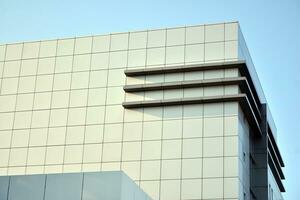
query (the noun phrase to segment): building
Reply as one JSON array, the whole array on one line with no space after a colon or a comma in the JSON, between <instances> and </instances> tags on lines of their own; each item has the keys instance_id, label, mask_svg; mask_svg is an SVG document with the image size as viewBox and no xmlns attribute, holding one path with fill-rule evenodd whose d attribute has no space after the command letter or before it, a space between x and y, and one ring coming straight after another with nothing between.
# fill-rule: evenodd
<instances>
[{"instance_id":1,"label":"building","mask_svg":"<svg viewBox=\"0 0 300 200\"><path fill-rule=\"evenodd\" d=\"M276 130L243 36L237 22L182 27L53 40L0 45L0 52L0 158L0 173L4 181L8 176L42 174L79 173L114 171L123 171L146 193L154 200L229 199L268 199L281 200L284 189L282 168L284 164L277 145Z\"/></svg>"}]
</instances>

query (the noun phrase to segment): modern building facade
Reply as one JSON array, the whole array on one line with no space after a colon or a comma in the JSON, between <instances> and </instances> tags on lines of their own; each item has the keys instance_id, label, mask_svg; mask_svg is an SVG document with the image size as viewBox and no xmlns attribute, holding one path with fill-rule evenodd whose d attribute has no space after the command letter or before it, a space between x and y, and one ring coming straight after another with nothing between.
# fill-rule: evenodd
<instances>
[{"instance_id":1,"label":"modern building facade","mask_svg":"<svg viewBox=\"0 0 300 200\"><path fill-rule=\"evenodd\" d=\"M276 128L269 110L238 22L191 26L84 37L0 45L0 176L5 177L19 175L48 174L81 173L112 171L123 171L146 193L154 200L239 199L281 200L284 187L281 180L285 178L281 169L284 165L277 145Z\"/></svg>"}]
</instances>

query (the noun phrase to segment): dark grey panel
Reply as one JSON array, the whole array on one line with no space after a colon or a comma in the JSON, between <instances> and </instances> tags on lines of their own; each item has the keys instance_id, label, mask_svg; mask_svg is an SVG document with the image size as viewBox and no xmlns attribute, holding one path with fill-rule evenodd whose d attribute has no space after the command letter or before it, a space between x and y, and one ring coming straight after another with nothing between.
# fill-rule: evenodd
<instances>
[{"instance_id":1,"label":"dark grey panel","mask_svg":"<svg viewBox=\"0 0 300 200\"><path fill-rule=\"evenodd\" d=\"M30 176L12 176L11 178L9 190L9 200L22 200L26 199L31 200L39 200L43 199L44 195L44 193L45 175L34 175Z\"/></svg>"},{"instance_id":2,"label":"dark grey panel","mask_svg":"<svg viewBox=\"0 0 300 200\"><path fill-rule=\"evenodd\" d=\"M0 179L0 200L7 200L8 190L9 185L9 181L10 177L6 176L1 176Z\"/></svg>"},{"instance_id":3,"label":"dark grey panel","mask_svg":"<svg viewBox=\"0 0 300 200\"><path fill-rule=\"evenodd\" d=\"M83 178L83 174L55 174L51 175L48 175L47 178L46 189L45 196L45 200L81 200L82 182Z\"/></svg>"}]
</instances>

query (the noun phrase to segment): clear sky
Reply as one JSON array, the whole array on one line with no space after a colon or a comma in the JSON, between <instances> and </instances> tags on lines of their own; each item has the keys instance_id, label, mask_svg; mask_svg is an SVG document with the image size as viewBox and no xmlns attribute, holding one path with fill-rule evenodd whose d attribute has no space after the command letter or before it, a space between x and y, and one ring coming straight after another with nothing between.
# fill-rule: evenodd
<instances>
[{"instance_id":1,"label":"clear sky","mask_svg":"<svg viewBox=\"0 0 300 200\"><path fill-rule=\"evenodd\" d=\"M137 0L125 0L121 1L113 0L102 1L98 0L17 0L0 0L0 43L8 43L20 41L36 40L107 33L176 26L229 21L239 21L245 38L264 90L278 130L278 142L286 164L285 173L287 179L285 184L287 191L285 199L290 200L299 199L300 161L300 0L190 0L153 0L149 1Z\"/></svg>"}]
</instances>

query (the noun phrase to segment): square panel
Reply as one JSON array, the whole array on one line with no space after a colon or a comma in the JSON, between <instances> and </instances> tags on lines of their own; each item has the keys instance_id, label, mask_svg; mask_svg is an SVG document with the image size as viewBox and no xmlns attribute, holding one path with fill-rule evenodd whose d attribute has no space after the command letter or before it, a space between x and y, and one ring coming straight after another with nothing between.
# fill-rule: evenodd
<instances>
[{"instance_id":1,"label":"square panel","mask_svg":"<svg viewBox=\"0 0 300 200\"><path fill-rule=\"evenodd\" d=\"M129 34L127 33L123 33L119 34L112 34L111 37L111 41L110 50L113 51L122 50L126 50L128 47L128 42Z\"/></svg>"},{"instance_id":2,"label":"square panel","mask_svg":"<svg viewBox=\"0 0 300 200\"><path fill-rule=\"evenodd\" d=\"M38 62L39 62L38 65L38 70L37 74L50 74L54 73L55 63L55 58L40 58Z\"/></svg>"},{"instance_id":3,"label":"square panel","mask_svg":"<svg viewBox=\"0 0 300 200\"><path fill-rule=\"evenodd\" d=\"M87 144L89 145L84 145L84 150L83 163L87 163L91 162L95 163L96 162L101 162L102 154L102 144Z\"/></svg>"},{"instance_id":4,"label":"square panel","mask_svg":"<svg viewBox=\"0 0 300 200\"><path fill-rule=\"evenodd\" d=\"M195 179L191 180L182 180L181 191L181 197L183 200L188 199L201 199L202 189L202 180L200 179Z\"/></svg>"},{"instance_id":5,"label":"square panel","mask_svg":"<svg viewBox=\"0 0 300 200\"><path fill-rule=\"evenodd\" d=\"M104 143L103 146L103 152L102 161L105 162L120 161L121 159L121 143Z\"/></svg>"},{"instance_id":6,"label":"square panel","mask_svg":"<svg viewBox=\"0 0 300 200\"><path fill-rule=\"evenodd\" d=\"M204 44L198 44L194 45L187 45L185 48L185 62L188 63L200 63L204 62Z\"/></svg>"},{"instance_id":7,"label":"square panel","mask_svg":"<svg viewBox=\"0 0 300 200\"><path fill-rule=\"evenodd\" d=\"M9 167L10 166L25 166L26 164L27 153L28 149L26 148L12 148L10 151Z\"/></svg>"},{"instance_id":8,"label":"square panel","mask_svg":"<svg viewBox=\"0 0 300 200\"><path fill-rule=\"evenodd\" d=\"M211 61L224 60L224 49L225 43L223 42L219 42L215 43L205 43L205 61Z\"/></svg>"},{"instance_id":9,"label":"square panel","mask_svg":"<svg viewBox=\"0 0 300 200\"><path fill-rule=\"evenodd\" d=\"M73 60L73 56L63 56L61 57L56 57L55 72L55 73L59 73L70 72L72 71Z\"/></svg>"},{"instance_id":10,"label":"square panel","mask_svg":"<svg viewBox=\"0 0 300 200\"><path fill-rule=\"evenodd\" d=\"M122 140L123 128L123 124L106 124L104 128L104 142L121 142Z\"/></svg>"},{"instance_id":11,"label":"square panel","mask_svg":"<svg viewBox=\"0 0 300 200\"><path fill-rule=\"evenodd\" d=\"M122 151L122 161L136 161L141 159L141 143L140 141L138 142L123 142Z\"/></svg>"},{"instance_id":12,"label":"square panel","mask_svg":"<svg viewBox=\"0 0 300 200\"><path fill-rule=\"evenodd\" d=\"M116 69L114 70L109 70L108 75L108 84L106 85L111 86L123 86L125 83L125 77L124 70L122 69Z\"/></svg>"},{"instance_id":13,"label":"square panel","mask_svg":"<svg viewBox=\"0 0 300 200\"><path fill-rule=\"evenodd\" d=\"M183 63L184 63L185 51L185 50L184 46L175 46L173 47L167 47L166 50L166 64Z\"/></svg>"},{"instance_id":14,"label":"square panel","mask_svg":"<svg viewBox=\"0 0 300 200\"><path fill-rule=\"evenodd\" d=\"M28 154L27 165L43 165L45 161L45 157L46 147L32 147L34 148L29 148L28 150Z\"/></svg>"},{"instance_id":15,"label":"square panel","mask_svg":"<svg viewBox=\"0 0 300 200\"><path fill-rule=\"evenodd\" d=\"M17 95L2 95L4 96L0 96L0 112L5 112L14 111L15 109Z\"/></svg>"},{"instance_id":16,"label":"square panel","mask_svg":"<svg viewBox=\"0 0 300 200\"><path fill-rule=\"evenodd\" d=\"M91 55L91 70L96 70L107 69L109 64L109 53L96 53Z\"/></svg>"},{"instance_id":17,"label":"square panel","mask_svg":"<svg viewBox=\"0 0 300 200\"><path fill-rule=\"evenodd\" d=\"M34 94L32 93L30 94L21 94L17 95L16 111L28 110L32 110L33 104Z\"/></svg>"},{"instance_id":18,"label":"square panel","mask_svg":"<svg viewBox=\"0 0 300 200\"><path fill-rule=\"evenodd\" d=\"M124 110L122 106L121 105L117 105L115 106L106 106L106 111L105 122L108 123L119 123L123 121L123 112Z\"/></svg>"},{"instance_id":19,"label":"square panel","mask_svg":"<svg viewBox=\"0 0 300 200\"><path fill-rule=\"evenodd\" d=\"M163 139L170 139L181 138L182 136L182 120L169 120L167 121L163 121Z\"/></svg>"},{"instance_id":20,"label":"square panel","mask_svg":"<svg viewBox=\"0 0 300 200\"><path fill-rule=\"evenodd\" d=\"M19 76L21 64L21 61L19 60L15 61L10 61L4 62L3 77L14 77Z\"/></svg>"},{"instance_id":21,"label":"square panel","mask_svg":"<svg viewBox=\"0 0 300 200\"><path fill-rule=\"evenodd\" d=\"M145 121L143 124L143 140L154 140L161 139L162 137L162 121L148 121L150 122Z\"/></svg>"},{"instance_id":22,"label":"square panel","mask_svg":"<svg viewBox=\"0 0 300 200\"><path fill-rule=\"evenodd\" d=\"M32 113L31 111L25 111L23 112L16 112L15 115L14 124L14 128L17 129L30 128L31 121L31 117Z\"/></svg>"},{"instance_id":23,"label":"square panel","mask_svg":"<svg viewBox=\"0 0 300 200\"><path fill-rule=\"evenodd\" d=\"M202 197L206 199L214 199L223 198L223 179L221 178L216 178L214 179L203 179L203 188Z\"/></svg>"},{"instance_id":24,"label":"square panel","mask_svg":"<svg viewBox=\"0 0 300 200\"><path fill-rule=\"evenodd\" d=\"M65 148L65 150L64 163L68 164L75 163L80 163L82 162L83 152L83 145L67 145Z\"/></svg>"},{"instance_id":25,"label":"square panel","mask_svg":"<svg viewBox=\"0 0 300 200\"><path fill-rule=\"evenodd\" d=\"M128 52L126 51L117 51L115 52L110 52L109 64L109 68L111 69L116 68L125 68L127 64L127 56Z\"/></svg>"},{"instance_id":26,"label":"square panel","mask_svg":"<svg viewBox=\"0 0 300 200\"><path fill-rule=\"evenodd\" d=\"M87 112L86 116L87 114L86 124L100 124L104 123L104 117L105 111L105 107L101 106L96 106L98 107L89 107L87 108Z\"/></svg>"},{"instance_id":27,"label":"square panel","mask_svg":"<svg viewBox=\"0 0 300 200\"><path fill-rule=\"evenodd\" d=\"M88 96L89 96L88 101L88 106L94 106L101 105L105 105L106 97L106 90L108 89L104 88L96 88L94 89L89 89L88 92L89 93Z\"/></svg>"},{"instance_id":28,"label":"square panel","mask_svg":"<svg viewBox=\"0 0 300 200\"><path fill-rule=\"evenodd\" d=\"M139 123L124 123L123 142L124 141L140 141L142 138L143 131L142 129L142 125L144 124L137 122Z\"/></svg>"},{"instance_id":29,"label":"square panel","mask_svg":"<svg viewBox=\"0 0 300 200\"><path fill-rule=\"evenodd\" d=\"M105 87L107 83L107 76L108 72L106 70L103 70L99 71L91 71L90 73L89 82L89 86L90 88L99 87Z\"/></svg>"},{"instance_id":30,"label":"square panel","mask_svg":"<svg viewBox=\"0 0 300 200\"><path fill-rule=\"evenodd\" d=\"M123 87L111 87L107 88L107 96L106 105L115 104L122 104L122 103L124 100L124 92Z\"/></svg>"},{"instance_id":31,"label":"square panel","mask_svg":"<svg viewBox=\"0 0 300 200\"><path fill-rule=\"evenodd\" d=\"M181 160L179 159L175 159L177 160L162 160L161 179L180 179L181 173Z\"/></svg>"},{"instance_id":32,"label":"square panel","mask_svg":"<svg viewBox=\"0 0 300 200\"><path fill-rule=\"evenodd\" d=\"M203 158L203 178L210 178L223 177L223 159L222 157L220 158Z\"/></svg>"},{"instance_id":33,"label":"square panel","mask_svg":"<svg viewBox=\"0 0 300 200\"><path fill-rule=\"evenodd\" d=\"M160 29L162 30L156 30L148 31L148 39L147 46L148 48L152 47L156 47L165 46L166 42L166 30L164 29Z\"/></svg>"},{"instance_id":34,"label":"square panel","mask_svg":"<svg viewBox=\"0 0 300 200\"><path fill-rule=\"evenodd\" d=\"M67 127L66 144L82 144L84 142L85 132L85 126L74 126L72 127Z\"/></svg>"},{"instance_id":35,"label":"square panel","mask_svg":"<svg viewBox=\"0 0 300 200\"><path fill-rule=\"evenodd\" d=\"M161 158L161 141L143 141L142 146L142 160L146 160L159 159Z\"/></svg>"},{"instance_id":36,"label":"square panel","mask_svg":"<svg viewBox=\"0 0 300 200\"><path fill-rule=\"evenodd\" d=\"M182 157L185 158L197 158L202 157L202 138L197 138L192 139L183 139L183 141L182 146L183 144Z\"/></svg>"},{"instance_id":37,"label":"square panel","mask_svg":"<svg viewBox=\"0 0 300 200\"><path fill-rule=\"evenodd\" d=\"M90 37L79 37L81 38L76 38L75 41L75 52L73 53L78 54L90 53L92 48L92 39L94 38Z\"/></svg>"},{"instance_id":38,"label":"square panel","mask_svg":"<svg viewBox=\"0 0 300 200\"><path fill-rule=\"evenodd\" d=\"M67 73L69 74L56 74L54 75L53 90L69 90L71 85L71 73Z\"/></svg>"},{"instance_id":39,"label":"square panel","mask_svg":"<svg viewBox=\"0 0 300 200\"><path fill-rule=\"evenodd\" d=\"M89 82L89 72L80 72L76 73L72 73L72 76L71 89L75 89L88 88Z\"/></svg>"},{"instance_id":40,"label":"square panel","mask_svg":"<svg viewBox=\"0 0 300 200\"><path fill-rule=\"evenodd\" d=\"M184 120L183 121L183 138L187 138L202 137L203 135L203 119L186 119Z\"/></svg>"},{"instance_id":41,"label":"square panel","mask_svg":"<svg viewBox=\"0 0 300 200\"><path fill-rule=\"evenodd\" d=\"M225 33L224 35L225 30L225 26L222 22L222 24L218 24L206 25L205 28L205 42L213 42L224 41L225 38L224 37Z\"/></svg>"},{"instance_id":42,"label":"square panel","mask_svg":"<svg viewBox=\"0 0 300 200\"><path fill-rule=\"evenodd\" d=\"M84 142L87 144L88 143L101 143L103 140L103 125L88 125L87 127L86 125L85 131L85 135L84 140L85 138Z\"/></svg>"},{"instance_id":43,"label":"square panel","mask_svg":"<svg viewBox=\"0 0 300 200\"><path fill-rule=\"evenodd\" d=\"M22 55L23 43L18 43L16 44L12 44L6 45L6 49L5 60L16 60L21 59Z\"/></svg>"},{"instance_id":44,"label":"square panel","mask_svg":"<svg viewBox=\"0 0 300 200\"><path fill-rule=\"evenodd\" d=\"M71 90L70 93L70 101L69 106L72 107L76 107L85 106L87 105L88 91L87 89L81 89L79 90Z\"/></svg>"},{"instance_id":45,"label":"square panel","mask_svg":"<svg viewBox=\"0 0 300 200\"><path fill-rule=\"evenodd\" d=\"M49 122L50 110L40 110L36 111L33 111L32 114L31 128L38 128L47 127Z\"/></svg>"},{"instance_id":46,"label":"square panel","mask_svg":"<svg viewBox=\"0 0 300 200\"><path fill-rule=\"evenodd\" d=\"M31 147L38 146L45 146L47 141L47 140L48 129L46 128L41 128L39 129L31 129L30 132L29 146Z\"/></svg>"},{"instance_id":47,"label":"square panel","mask_svg":"<svg viewBox=\"0 0 300 200\"><path fill-rule=\"evenodd\" d=\"M182 159L182 178L201 178L202 176L202 159L200 158L196 158L198 159Z\"/></svg>"},{"instance_id":48,"label":"square panel","mask_svg":"<svg viewBox=\"0 0 300 200\"><path fill-rule=\"evenodd\" d=\"M162 159L170 159L181 158L181 151L182 147L181 146L182 144L181 140L163 140L162 143Z\"/></svg>"},{"instance_id":49,"label":"square panel","mask_svg":"<svg viewBox=\"0 0 300 200\"><path fill-rule=\"evenodd\" d=\"M66 127L58 127L54 128L49 128L47 141L47 145L61 145L65 144L66 136Z\"/></svg>"},{"instance_id":50,"label":"square panel","mask_svg":"<svg viewBox=\"0 0 300 200\"><path fill-rule=\"evenodd\" d=\"M35 92L38 92L51 91L53 87L53 79L53 75L38 75L36 79ZM54 89L58 89L59 88L58 84L59 84L61 80L57 79L59 78L57 77L56 78L54 81L56 81L55 87L57 87ZM66 86L65 86L61 88L65 88L68 84L68 82L65 82ZM61 78L63 78L58 75L60 79Z\"/></svg>"},{"instance_id":51,"label":"square panel","mask_svg":"<svg viewBox=\"0 0 300 200\"><path fill-rule=\"evenodd\" d=\"M223 148L223 137L217 137L213 138L203 138L203 157L213 157L222 156L224 155Z\"/></svg>"},{"instance_id":52,"label":"square panel","mask_svg":"<svg viewBox=\"0 0 300 200\"><path fill-rule=\"evenodd\" d=\"M38 57L39 54L40 42L26 42L25 44L24 42L23 49L23 53L22 57L23 59L34 58Z\"/></svg>"},{"instance_id":53,"label":"square panel","mask_svg":"<svg viewBox=\"0 0 300 200\"><path fill-rule=\"evenodd\" d=\"M184 45L185 41L185 27L181 28L177 28L167 29L167 41L166 45L168 46L177 45Z\"/></svg>"},{"instance_id":54,"label":"square panel","mask_svg":"<svg viewBox=\"0 0 300 200\"><path fill-rule=\"evenodd\" d=\"M217 118L204 118L203 128L204 128L203 136L206 137L223 136L224 134L224 128L223 123L224 125L224 119L221 117Z\"/></svg>"},{"instance_id":55,"label":"square panel","mask_svg":"<svg viewBox=\"0 0 300 200\"><path fill-rule=\"evenodd\" d=\"M18 78L4 78L3 80L2 78L1 93L2 95L9 94L15 94L17 93L18 85Z\"/></svg>"},{"instance_id":56,"label":"square panel","mask_svg":"<svg viewBox=\"0 0 300 200\"><path fill-rule=\"evenodd\" d=\"M3 130L7 129L11 129L13 128L14 114L15 113L0 113L0 129Z\"/></svg>"},{"instance_id":57,"label":"square panel","mask_svg":"<svg viewBox=\"0 0 300 200\"><path fill-rule=\"evenodd\" d=\"M49 40L47 41L41 41L40 45L40 49L39 56L42 57L49 57L54 56L56 55L57 41L58 40Z\"/></svg>"},{"instance_id":58,"label":"square panel","mask_svg":"<svg viewBox=\"0 0 300 200\"><path fill-rule=\"evenodd\" d=\"M218 117L223 116L224 110L224 104L222 103L212 103L208 104L204 104L204 117Z\"/></svg>"},{"instance_id":59,"label":"square panel","mask_svg":"<svg viewBox=\"0 0 300 200\"><path fill-rule=\"evenodd\" d=\"M186 44L205 43L204 42L204 34L205 36L204 30L204 26L189 26L191 27L186 27Z\"/></svg>"},{"instance_id":60,"label":"square panel","mask_svg":"<svg viewBox=\"0 0 300 200\"><path fill-rule=\"evenodd\" d=\"M142 67L140 66L144 67L146 63L146 49L141 49L137 50L130 50L128 53L128 66L127 66L128 68L137 67Z\"/></svg>"},{"instance_id":61,"label":"square panel","mask_svg":"<svg viewBox=\"0 0 300 200\"><path fill-rule=\"evenodd\" d=\"M68 125L80 125L85 124L86 114L86 108L71 108L69 109L68 120Z\"/></svg>"},{"instance_id":62,"label":"square panel","mask_svg":"<svg viewBox=\"0 0 300 200\"><path fill-rule=\"evenodd\" d=\"M74 46L75 40L73 39L65 39L61 40L58 40L57 53L56 55L58 56L65 55L69 55L73 54L74 50Z\"/></svg>"},{"instance_id":63,"label":"square panel","mask_svg":"<svg viewBox=\"0 0 300 200\"><path fill-rule=\"evenodd\" d=\"M63 108L68 107L69 103L69 99L70 93L69 91L55 91L52 93L52 97L51 108Z\"/></svg>"},{"instance_id":64,"label":"square panel","mask_svg":"<svg viewBox=\"0 0 300 200\"><path fill-rule=\"evenodd\" d=\"M29 59L27 60L22 60L20 74L20 76L35 75L36 75L37 71L38 63L38 59Z\"/></svg>"},{"instance_id":65,"label":"square panel","mask_svg":"<svg viewBox=\"0 0 300 200\"><path fill-rule=\"evenodd\" d=\"M11 140L11 146L12 148L19 147L26 147L28 146L29 136L29 129L25 130L17 130L13 131L13 132Z\"/></svg>"},{"instance_id":66,"label":"square panel","mask_svg":"<svg viewBox=\"0 0 300 200\"><path fill-rule=\"evenodd\" d=\"M93 39L93 43L92 52L104 52L109 51L110 43L110 35L102 35L100 36L94 36Z\"/></svg>"},{"instance_id":67,"label":"square panel","mask_svg":"<svg viewBox=\"0 0 300 200\"><path fill-rule=\"evenodd\" d=\"M147 49L147 65L161 65L165 64L165 48L150 48L152 49Z\"/></svg>"},{"instance_id":68,"label":"square panel","mask_svg":"<svg viewBox=\"0 0 300 200\"><path fill-rule=\"evenodd\" d=\"M156 180L160 179L160 167L161 169L160 161L142 161L141 164L141 180Z\"/></svg>"},{"instance_id":69,"label":"square panel","mask_svg":"<svg viewBox=\"0 0 300 200\"><path fill-rule=\"evenodd\" d=\"M168 200L170 199L175 200L180 200L180 187L181 185L180 180L163 180L165 181L161 181L161 188L160 199L163 200Z\"/></svg>"},{"instance_id":70,"label":"square panel","mask_svg":"<svg viewBox=\"0 0 300 200\"><path fill-rule=\"evenodd\" d=\"M36 78L33 76L29 76L27 77L20 77L19 81L18 92L19 93L27 93L34 92L35 88L35 84Z\"/></svg>"},{"instance_id":71,"label":"square panel","mask_svg":"<svg viewBox=\"0 0 300 200\"><path fill-rule=\"evenodd\" d=\"M75 55L73 58L73 66L72 70L73 72L76 71L86 71L90 69L91 55L92 54L84 54L82 55Z\"/></svg>"},{"instance_id":72,"label":"square panel","mask_svg":"<svg viewBox=\"0 0 300 200\"><path fill-rule=\"evenodd\" d=\"M129 49L133 49L146 48L147 40L147 33L146 31L144 32L131 32L129 35Z\"/></svg>"},{"instance_id":73,"label":"square panel","mask_svg":"<svg viewBox=\"0 0 300 200\"><path fill-rule=\"evenodd\" d=\"M51 98L51 94L50 92L46 92L44 93L35 93L34 102L34 109L48 109L50 108Z\"/></svg>"},{"instance_id":74,"label":"square panel","mask_svg":"<svg viewBox=\"0 0 300 200\"><path fill-rule=\"evenodd\" d=\"M50 119L50 126L65 126L67 124L67 120L68 110L66 109L53 109L51 110Z\"/></svg>"}]
</instances>

